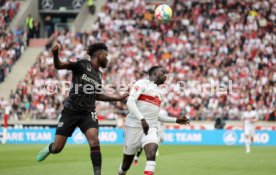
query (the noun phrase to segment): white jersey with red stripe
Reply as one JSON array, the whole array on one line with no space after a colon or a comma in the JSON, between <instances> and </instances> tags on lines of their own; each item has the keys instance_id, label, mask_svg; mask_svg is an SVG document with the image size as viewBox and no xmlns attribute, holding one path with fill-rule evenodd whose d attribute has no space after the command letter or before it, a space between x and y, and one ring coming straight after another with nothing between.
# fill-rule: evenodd
<instances>
[{"instance_id":1,"label":"white jersey with red stripe","mask_svg":"<svg viewBox=\"0 0 276 175\"><path fill-rule=\"evenodd\" d=\"M244 121L244 126L254 126L255 122L255 121L258 117L258 115L256 111L254 110L252 111L245 111L242 116L242 120Z\"/></svg>"},{"instance_id":2,"label":"white jersey with red stripe","mask_svg":"<svg viewBox=\"0 0 276 175\"><path fill-rule=\"evenodd\" d=\"M161 91L159 87L154 83L147 79L141 79L143 80L138 80L134 85L130 93L130 97L134 98L138 109L145 119L151 128L154 127L158 128L158 118L160 109L161 99ZM125 123L126 126L133 127L143 127L141 126L141 122L135 115L130 112L127 116Z\"/></svg>"}]
</instances>

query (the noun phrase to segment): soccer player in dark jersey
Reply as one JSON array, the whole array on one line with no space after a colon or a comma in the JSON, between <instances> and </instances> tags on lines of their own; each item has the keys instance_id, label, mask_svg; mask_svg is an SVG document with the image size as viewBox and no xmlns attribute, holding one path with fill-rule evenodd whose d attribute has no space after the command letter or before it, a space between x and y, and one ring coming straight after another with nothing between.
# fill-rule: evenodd
<instances>
[{"instance_id":1,"label":"soccer player in dark jersey","mask_svg":"<svg viewBox=\"0 0 276 175\"><path fill-rule=\"evenodd\" d=\"M122 95L118 94L115 96L106 95L101 88L101 73L99 68L106 68L108 61L107 57L108 53L108 49L106 45L102 43L97 43L89 46L88 50L87 52L91 59L90 61L86 59L81 59L76 62L61 62L58 55L61 46L57 44L53 47L52 52L54 59L54 65L57 70L64 69L72 70L73 76L72 81L73 85L67 98L64 103L64 107L56 129L56 133L54 142L48 145L40 151L36 157L37 161L42 161L49 155L61 152L66 142L68 137L70 137L76 128L79 127L86 137L90 147L90 155L95 175L101 175L101 166L102 160L98 135L98 122L95 110L95 101L122 101L126 99L128 95L128 92Z\"/></svg>"}]
</instances>

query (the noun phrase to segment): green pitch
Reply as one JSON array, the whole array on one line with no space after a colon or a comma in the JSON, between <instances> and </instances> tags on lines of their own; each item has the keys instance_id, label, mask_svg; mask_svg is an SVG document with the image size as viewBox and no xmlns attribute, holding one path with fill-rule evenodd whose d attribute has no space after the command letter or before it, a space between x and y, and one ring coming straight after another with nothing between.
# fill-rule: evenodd
<instances>
[{"instance_id":1,"label":"green pitch","mask_svg":"<svg viewBox=\"0 0 276 175\"><path fill-rule=\"evenodd\" d=\"M173 146L161 145L160 152L160 156L157 157L157 162L156 175L276 175L276 147L253 147L251 154L246 154L243 147L215 146ZM34 160L37 153L44 145L0 145L0 175L75 175L73 174L89 175L93 174L89 153L89 147L86 145L67 145L61 154L55 155L51 155L44 161L39 163ZM122 146L113 146L102 146L103 158L103 175L116 175L117 170L122 158ZM142 175L145 163L144 152L140 158L139 167L132 166L128 174L131 175Z\"/></svg>"}]
</instances>

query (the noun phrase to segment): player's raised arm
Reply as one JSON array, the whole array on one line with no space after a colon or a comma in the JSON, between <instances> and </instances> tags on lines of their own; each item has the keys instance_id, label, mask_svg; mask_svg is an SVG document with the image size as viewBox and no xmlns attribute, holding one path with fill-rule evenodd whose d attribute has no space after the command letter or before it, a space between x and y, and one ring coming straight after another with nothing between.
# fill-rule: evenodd
<instances>
[{"instance_id":1,"label":"player's raised arm","mask_svg":"<svg viewBox=\"0 0 276 175\"><path fill-rule=\"evenodd\" d=\"M96 96L96 100L99 101L111 102L114 101L121 101L126 100L126 99L129 95L128 93L124 93L126 94L113 96L106 94L97 94Z\"/></svg>"},{"instance_id":2,"label":"player's raised arm","mask_svg":"<svg viewBox=\"0 0 276 175\"><path fill-rule=\"evenodd\" d=\"M71 70L73 66L72 67L72 62L67 61L65 62L61 62L58 55L59 55L59 51L61 47L62 46L58 43L52 48L52 52L54 61L54 67L58 70L63 69L67 69Z\"/></svg>"},{"instance_id":3,"label":"player's raised arm","mask_svg":"<svg viewBox=\"0 0 276 175\"><path fill-rule=\"evenodd\" d=\"M116 87L117 86L112 87L115 89L115 91L114 95L110 96L112 95L107 94L103 86L101 86L101 90L100 92L102 93L96 94L96 100L99 101L109 102L116 101L122 101L126 100L129 95L129 89L123 94L121 95L119 91L116 90Z\"/></svg>"}]
</instances>

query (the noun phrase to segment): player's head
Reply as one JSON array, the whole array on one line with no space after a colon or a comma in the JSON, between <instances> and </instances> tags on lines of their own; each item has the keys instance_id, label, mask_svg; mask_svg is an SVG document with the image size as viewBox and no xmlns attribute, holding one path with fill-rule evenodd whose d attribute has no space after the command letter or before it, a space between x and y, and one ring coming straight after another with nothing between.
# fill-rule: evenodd
<instances>
[{"instance_id":1,"label":"player's head","mask_svg":"<svg viewBox=\"0 0 276 175\"><path fill-rule=\"evenodd\" d=\"M104 68L107 67L108 60L107 57L108 53L108 49L106 45L103 43L97 43L90 45L88 48L87 53L91 58L91 60L96 59L98 59L98 63L100 67Z\"/></svg>"},{"instance_id":2,"label":"player's head","mask_svg":"<svg viewBox=\"0 0 276 175\"><path fill-rule=\"evenodd\" d=\"M248 104L247 107L247 111L252 111L253 108L251 104Z\"/></svg>"},{"instance_id":3,"label":"player's head","mask_svg":"<svg viewBox=\"0 0 276 175\"><path fill-rule=\"evenodd\" d=\"M163 67L159 66L154 66L150 68L148 72L149 74L150 80L154 81L154 83L158 85L162 84L166 81L167 75L166 77L167 72Z\"/></svg>"}]
</instances>

